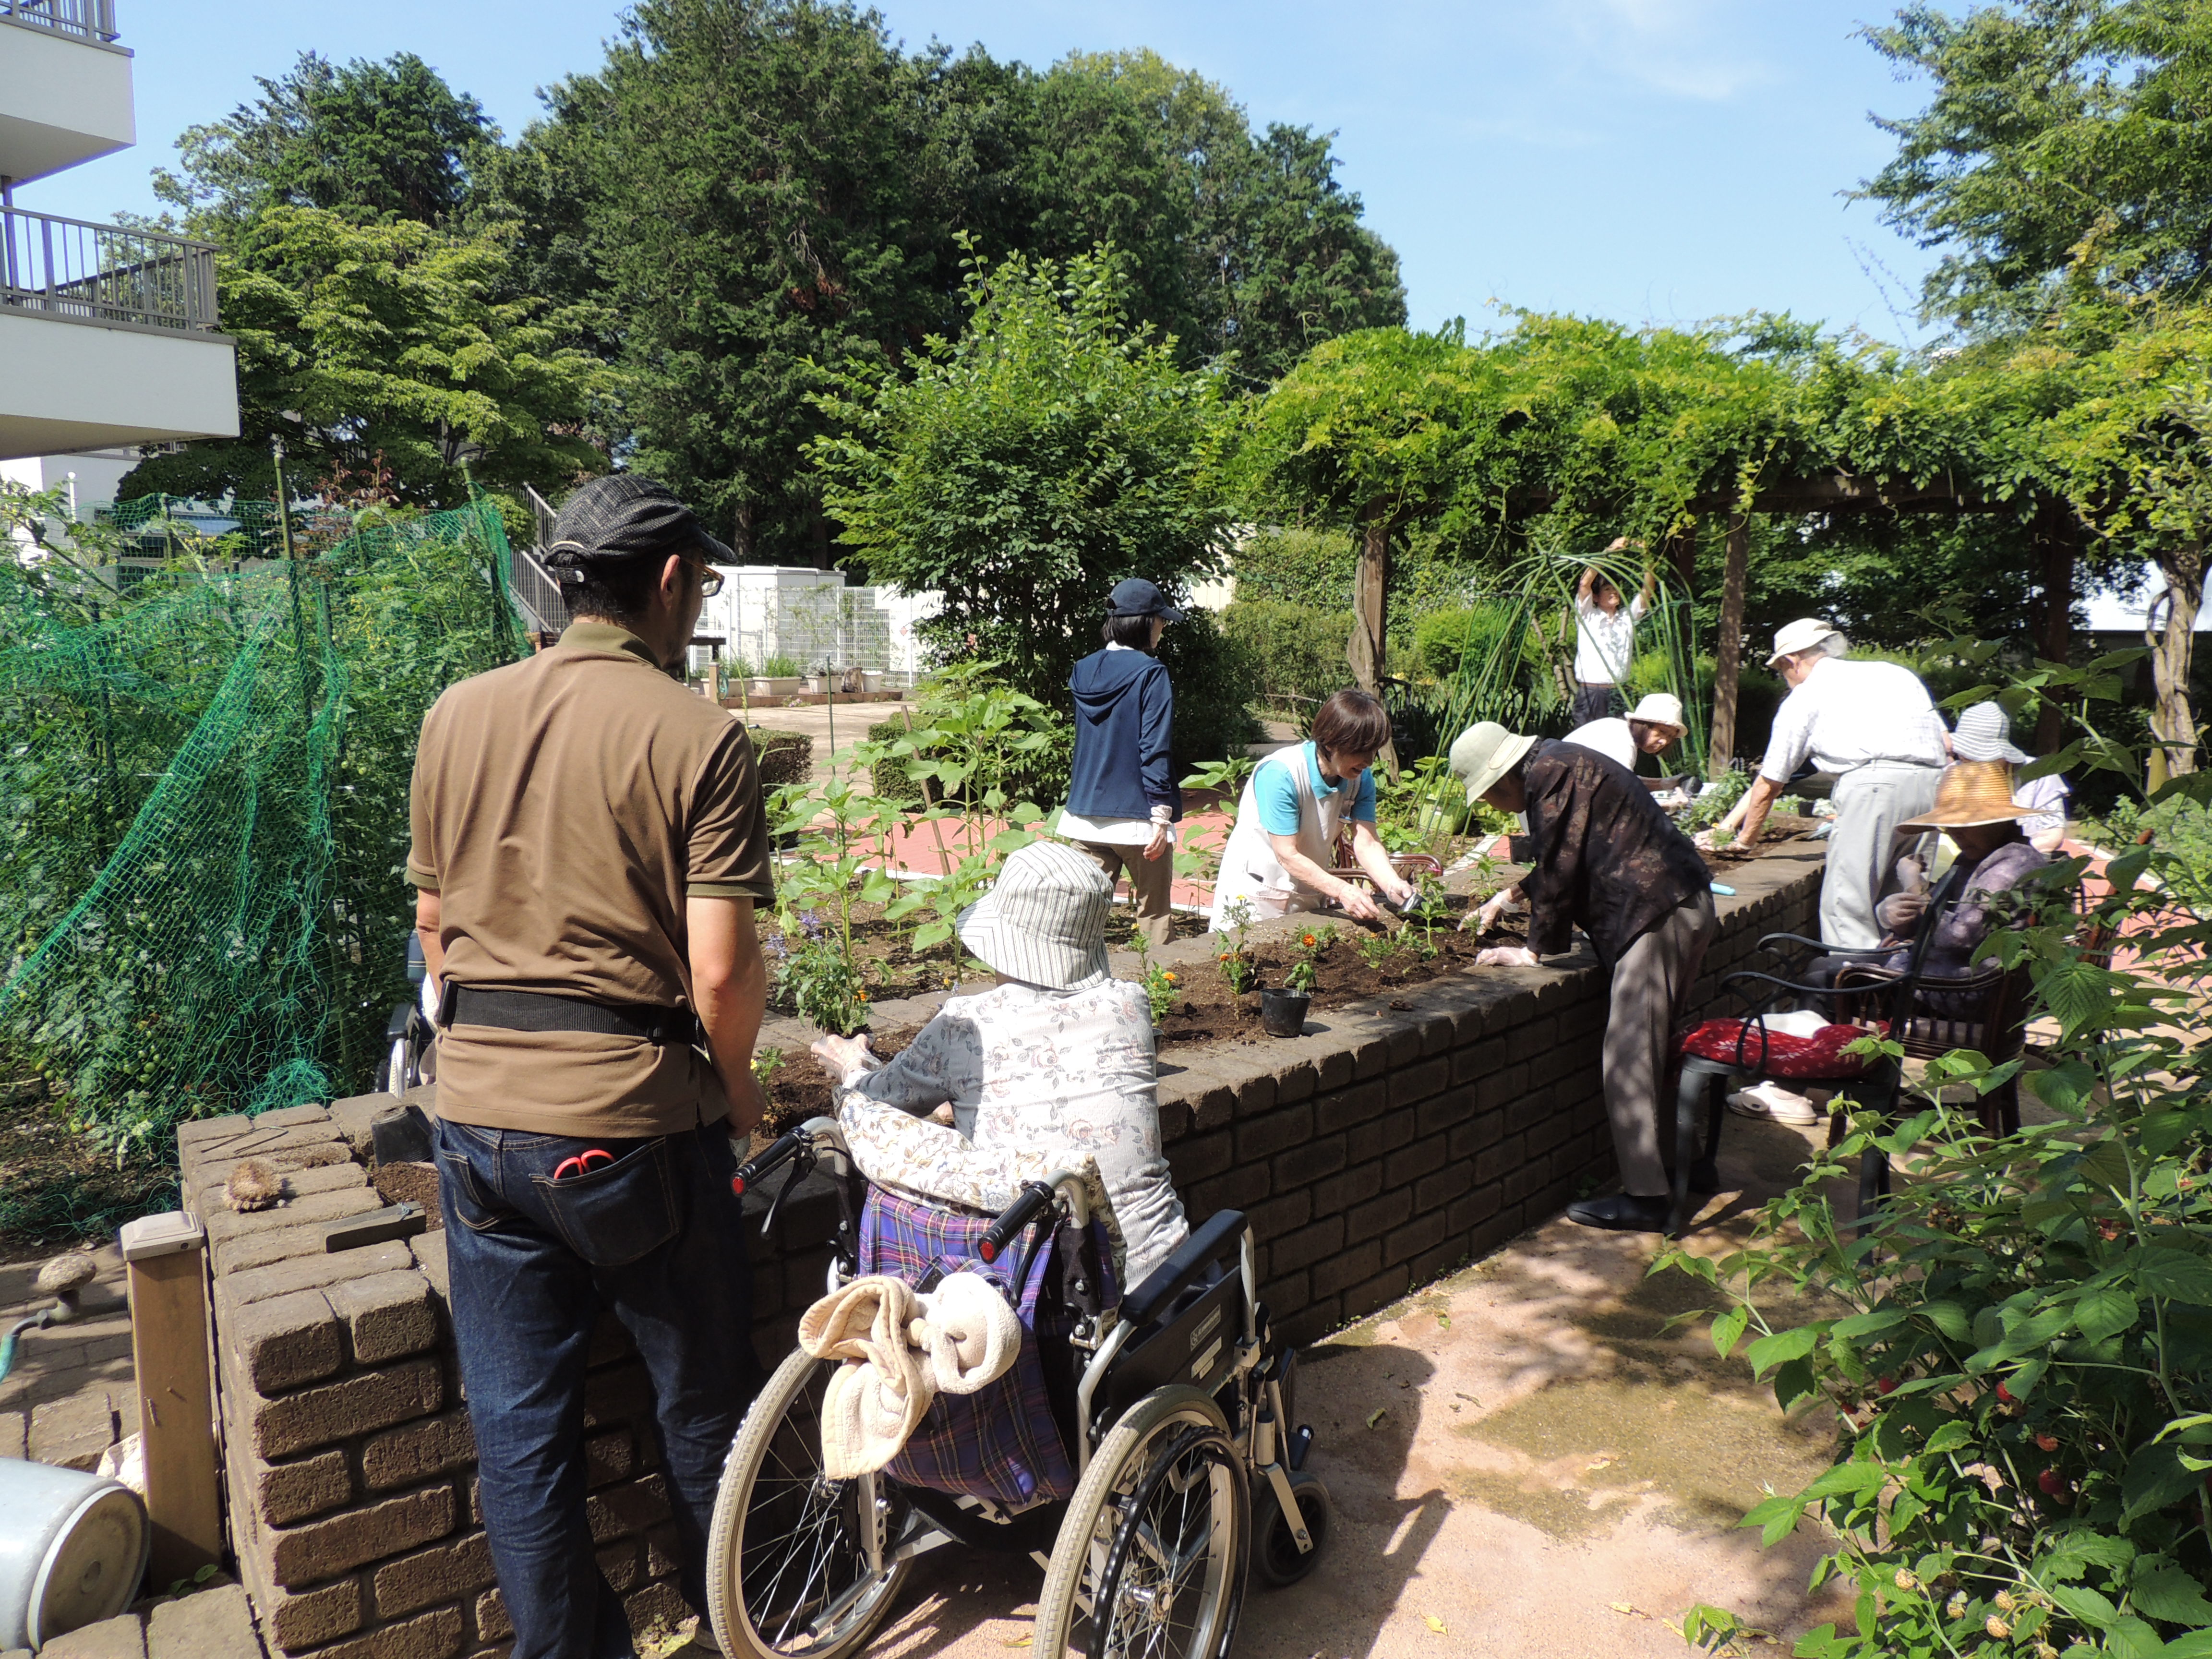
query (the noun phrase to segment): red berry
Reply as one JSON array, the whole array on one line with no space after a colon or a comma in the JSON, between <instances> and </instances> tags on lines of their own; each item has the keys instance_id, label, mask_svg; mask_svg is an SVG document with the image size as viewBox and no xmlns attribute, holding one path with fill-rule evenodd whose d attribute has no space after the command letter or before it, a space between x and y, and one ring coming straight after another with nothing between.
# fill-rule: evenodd
<instances>
[{"instance_id":1,"label":"red berry","mask_svg":"<svg viewBox=\"0 0 2212 1659\"><path fill-rule=\"evenodd\" d=\"M2016 1403L2015 1399L2003 1382L2000 1381L1996 1387L1996 1395L2001 1402L2008 1405Z\"/></svg>"},{"instance_id":2,"label":"red berry","mask_svg":"<svg viewBox=\"0 0 2212 1659\"><path fill-rule=\"evenodd\" d=\"M2057 1498L2067 1496L2068 1484L2055 1469L2045 1468L2038 1475L2038 1486L2045 1495Z\"/></svg>"},{"instance_id":3,"label":"red berry","mask_svg":"<svg viewBox=\"0 0 2212 1659\"><path fill-rule=\"evenodd\" d=\"M1893 1376L1884 1376L1877 1378L1877 1387L1880 1393L1886 1395L1893 1392L1897 1385Z\"/></svg>"},{"instance_id":4,"label":"red berry","mask_svg":"<svg viewBox=\"0 0 2212 1659\"><path fill-rule=\"evenodd\" d=\"M2047 1453L2057 1450L2059 1443L2056 1436L2047 1432L2039 1432L2035 1437L2035 1443L2040 1450Z\"/></svg>"}]
</instances>

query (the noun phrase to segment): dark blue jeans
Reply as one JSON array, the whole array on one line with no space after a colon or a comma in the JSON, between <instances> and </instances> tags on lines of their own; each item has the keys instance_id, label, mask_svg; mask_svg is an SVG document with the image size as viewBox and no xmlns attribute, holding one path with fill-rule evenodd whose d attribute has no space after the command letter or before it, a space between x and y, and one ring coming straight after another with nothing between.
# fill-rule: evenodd
<instances>
[{"instance_id":1,"label":"dark blue jeans","mask_svg":"<svg viewBox=\"0 0 2212 1659\"><path fill-rule=\"evenodd\" d=\"M633 1659L635 1650L621 1602L597 1566L586 1514L584 1388L586 1351L600 1310L610 1307L631 1334L651 1377L663 1474L680 1547L679 1589L695 1610L705 1609L705 1545L725 1456L760 1380L750 1334L750 1285L739 1203L728 1185L736 1162L721 1125L653 1140L589 1140L439 1122L436 1142L457 1347L478 1458L481 1501L491 1555L515 1638L513 1659ZM555 1182L562 1161L595 1145L616 1154L614 1164Z\"/></svg>"}]
</instances>

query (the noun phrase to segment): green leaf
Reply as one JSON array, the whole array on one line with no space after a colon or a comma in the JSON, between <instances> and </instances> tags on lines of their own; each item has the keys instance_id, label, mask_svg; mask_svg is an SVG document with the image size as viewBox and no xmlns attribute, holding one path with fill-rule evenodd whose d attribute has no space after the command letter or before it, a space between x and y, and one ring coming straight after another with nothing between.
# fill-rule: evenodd
<instances>
[{"instance_id":1,"label":"green leaf","mask_svg":"<svg viewBox=\"0 0 2212 1659\"><path fill-rule=\"evenodd\" d=\"M2212 1631L2200 1629L2190 1632L2166 1644L2160 1652L2159 1659L2212 1659Z\"/></svg>"},{"instance_id":2,"label":"green leaf","mask_svg":"<svg viewBox=\"0 0 2212 1659\"><path fill-rule=\"evenodd\" d=\"M2124 1528L2142 1515L2154 1512L2181 1499L2197 1488L2201 1478L2181 1464L2178 1442L2152 1443L2140 1448L2130 1460L2122 1483L2123 1510L2119 1524Z\"/></svg>"},{"instance_id":3,"label":"green leaf","mask_svg":"<svg viewBox=\"0 0 2212 1659\"><path fill-rule=\"evenodd\" d=\"M1968 1443L1972 1438L1972 1431L1965 1422L1954 1419L1938 1426L1929 1436L1923 1449L1929 1455L1941 1455L1958 1449Z\"/></svg>"},{"instance_id":4,"label":"green leaf","mask_svg":"<svg viewBox=\"0 0 2212 1659\"><path fill-rule=\"evenodd\" d=\"M1776 1370L1773 1386L1778 1402L1785 1412L1798 1400L1814 1395L1817 1386L1813 1366L1809 1358L1797 1358L1786 1361Z\"/></svg>"},{"instance_id":5,"label":"green leaf","mask_svg":"<svg viewBox=\"0 0 2212 1659\"><path fill-rule=\"evenodd\" d=\"M1746 1528L1756 1527L1762 1529L1762 1547L1771 1547L1793 1531L1802 1514L1803 1504L1799 1498L1776 1496L1768 1498L1748 1512L1739 1524Z\"/></svg>"},{"instance_id":6,"label":"green leaf","mask_svg":"<svg viewBox=\"0 0 2212 1659\"><path fill-rule=\"evenodd\" d=\"M1755 1376L1763 1377L1768 1370L1784 1362L1800 1358L1810 1353L1823 1334L1824 1327L1817 1324L1776 1332L1755 1340L1745 1352Z\"/></svg>"},{"instance_id":7,"label":"green leaf","mask_svg":"<svg viewBox=\"0 0 2212 1659\"><path fill-rule=\"evenodd\" d=\"M2138 1283L2146 1292L2202 1306L2212 1306L2212 1263L2190 1252L2154 1246L2142 1252L2137 1272Z\"/></svg>"},{"instance_id":8,"label":"green leaf","mask_svg":"<svg viewBox=\"0 0 2212 1659\"><path fill-rule=\"evenodd\" d=\"M2074 1320L2083 1339L2095 1343L2132 1327L2139 1317L2140 1309L2136 1298L2116 1285L2106 1284L2087 1291L2074 1303Z\"/></svg>"},{"instance_id":9,"label":"green leaf","mask_svg":"<svg viewBox=\"0 0 2212 1659\"><path fill-rule=\"evenodd\" d=\"M1717 1355L1723 1358L1727 1358L1741 1338L1748 1321L1749 1310L1747 1305L1741 1304L1714 1320L1711 1335Z\"/></svg>"},{"instance_id":10,"label":"green leaf","mask_svg":"<svg viewBox=\"0 0 2212 1659\"><path fill-rule=\"evenodd\" d=\"M2212 1626L2212 1601L2207 1601L2198 1583L2186 1570L2167 1560L2148 1557L2139 1563L2130 1589L2130 1601L2136 1611L2153 1618L2195 1628Z\"/></svg>"},{"instance_id":11,"label":"green leaf","mask_svg":"<svg viewBox=\"0 0 2212 1659\"><path fill-rule=\"evenodd\" d=\"M916 930L914 939L914 950L927 951L951 938L954 932L953 923L943 921L935 921L921 925Z\"/></svg>"},{"instance_id":12,"label":"green leaf","mask_svg":"<svg viewBox=\"0 0 2212 1659\"><path fill-rule=\"evenodd\" d=\"M2129 1188L2129 1173L2125 1154L2117 1139L2107 1138L2098 1142L2087 1152L2076 1167L2081 1178L2094 1185L2124 1194Z\"/></svg>"},{"instance_id":13,"label":"green leaf","mask_svg":"<svg viewBox=\"0 0 2212 1659\"><path fill-rule=\"evenodd\" d=\"M2046 1587L2052 1598L2068 1614L2081 1623L2100 1630L2109 1628L2118 1616L2118 1610L2111 1601L2098 1592L2083 1586L2067 1584L2052 1584Z\"/></svg>"},{"instance_id":14,"label":"green leaf","mask_svg":"<svg viewBox=\"0 0 2212 1659\"><path fill-rule=\"evenodd\" d=\"M1894 1307L1887 1306L1838 1321L1832 1328L1835 1335L1854 1340L1877 1334L1905 1323L1908 1316L1906 1310Z\"/></svg>"},{"instance_id":15,"label":"green leaf","mask_svg":"<svg viewBox=\"0 0 2212 1659\"><path fill-rule=\"evenodd\" d=\"M1969 1339L1969 1325L1965 1312L1958 1304L1945 1301L1923 1304L1917 1310L1920 1316L1926 1320L1947 1338L1954 1341L1962 1341Z\"/></svg>"}]
</instances>

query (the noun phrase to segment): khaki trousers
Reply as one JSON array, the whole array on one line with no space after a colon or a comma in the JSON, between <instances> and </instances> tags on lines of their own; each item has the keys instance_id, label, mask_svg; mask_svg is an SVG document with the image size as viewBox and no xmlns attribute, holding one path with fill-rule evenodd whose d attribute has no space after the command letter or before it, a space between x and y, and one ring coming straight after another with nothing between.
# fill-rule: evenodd
<instances>
[{"instance_id":1,"label":"khaki trousers","mask_svg":"<svg viewBox=\"0 0 2212 1659\"><path fill-rule=\"evenodd\" d=\"M1079 842L1074 843L1097 863L1110 881L1120 878L1125 870L1136 908L1137 927L1153 951L1170 943L1172 915L1171 900L1175 848L1172 844L1157 860L1145 858L1143 845Z\"/></svg>"},{"instance_id":2,"label":"khaki trousers","mask_svg":"<svg viewBox=\"0 0 2212 1659\"><path fill-rule=\"evenodd\" d=\"M1662 1195L1670 1190L1659 1142L1660 1097L1669 1066L1671 1036L1718 926L1711 894L1699 894L1638 939L1617 963L1612 976L1610 1012L1602 1047L1602 1074L1606 1102L1625 1193L1639 1198Z\"/></svg>"}]
</instances>

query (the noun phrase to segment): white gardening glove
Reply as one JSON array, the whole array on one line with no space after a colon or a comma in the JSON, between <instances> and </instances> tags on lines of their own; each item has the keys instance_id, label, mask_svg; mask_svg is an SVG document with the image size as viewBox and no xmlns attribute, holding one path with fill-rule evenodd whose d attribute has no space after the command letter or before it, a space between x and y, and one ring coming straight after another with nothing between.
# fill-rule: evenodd
<instances>
[{"instance_id":1,"label":"white gardening glove","mask_svg":"<svg viewBox=\"0 0 2212 1659\"><path fill-rule=\"evenodd\" d=\"M1492 896L1462 927L1472 925L1473 930L1480 933L1487 932L1497 926L1500 919L1507 911L1522 908L1522 898L1517 886L1510 886Z\"/></svg>"},{"instance_id":2,"label":"white gardening glove","mask_svg":"<svg viewBox=\"0 0 2212 1659\"><path fill-rule=\"evenodd\" d=\"M1486 948L1479 952L1474 964L1479 967L1531 967L1538 965L1540 960L1532 951L1522 946L1499 946Z\"/></svg>"}]
</instances>

